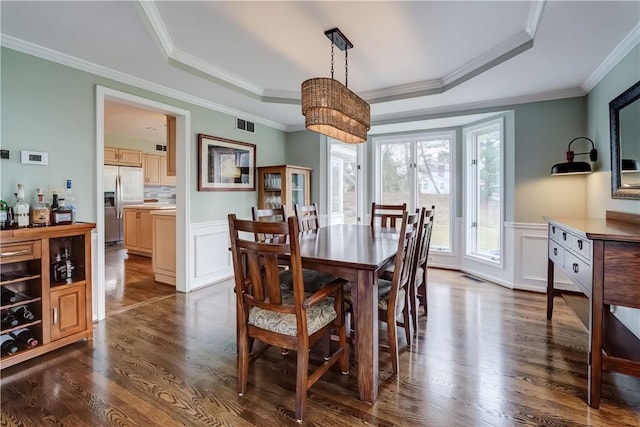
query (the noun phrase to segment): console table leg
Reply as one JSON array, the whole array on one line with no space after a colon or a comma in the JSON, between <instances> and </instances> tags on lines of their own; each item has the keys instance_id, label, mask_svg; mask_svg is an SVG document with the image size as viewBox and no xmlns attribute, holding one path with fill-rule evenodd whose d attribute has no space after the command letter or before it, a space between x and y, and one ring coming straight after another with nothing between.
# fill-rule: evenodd
<instances>
[{"instance_id":1,"label":"console table leg","mask_svg":"<svg viewBox=\"0 0 640 427\"><path fill-rule=\"evenodd\" d=\"M547 278L547 320L551 320L553 311L554 299L555 292L554 287L554 262L550 259L548 259Z\"/></svg>"}]
</instances>

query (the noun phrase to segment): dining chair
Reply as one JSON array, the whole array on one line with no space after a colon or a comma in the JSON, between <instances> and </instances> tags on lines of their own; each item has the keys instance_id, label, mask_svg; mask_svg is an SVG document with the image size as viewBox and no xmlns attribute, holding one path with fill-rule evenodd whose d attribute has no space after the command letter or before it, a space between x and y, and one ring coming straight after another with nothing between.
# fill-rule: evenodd
<instances>
[{"instance_id":1,"label":"dining chair","mask_svg":"<svg viewBox=\"0 0 640 427\"><path fill-rule=\"evenodd\" d=\"M379 226L396 228L403 215L406 210L406 203L399 205L393 205L377 204L373 201L371 211L371 227Z\"/></svg>"},{"instance_id":2,"label":"dining chair","mask_svg":"<svg viewBox=\"0 0 640 427\"><path fill-rule=\"evenodd\" d=\"M421 219L419 214L410 214L405 211L401 217L397 251L394 263L394 270L391 280L378 278L378 313L379 321L387 322L388 343L379 345L381 349L390 353L393 373L398 375L399 353L397 330L398 325L404 329L408 348L411 346L411 326L409 296L409 290L412 264L416 255L416 245L419 227ZM352 306L352 295L349 285L345 289L345 297L350 310ZM402 314L402 321L397 320ZM353 328L357 331L357 325ZM359 339L356 334L355 340Z\"/></svg>"},{"instance_id":3,"label":"dining chair","mask_svg":"<svg viewBox=\"0 0 640 427\"><path fill-rule=\"evenodd\" d=\"M246 392L249 366L271 346L297 351L295 419L301 423L306 405L307 390L337 362L343 374L348 374L348 351L344 319L343 280L338 280L311 294L305 293L301 261L297 220L292 217L285 222L269 222L238 220L234 213L228 216L235 283L238 353L237 366L237 391L241 397ZM322 338L330 334L336 330L339 338L337 348L310 375L309 370L310 348ZM282 289L278 266L281 256L289 256L293 282L293 289ZM275 236L262 241L248 240L245 233ZM256 340L261 343L260 348L253 349Z\"/></svg>"},{"instance_id":4,"label":"dining chair","mask_svg":"<svg viewBox=\"0 0 640 427\"><path fill-rule=\"evenodd\" d=\"M253 221L262 221L275 222L273 221L286 222L287 220L287 210L285 205L278 208L266 209L261 209L254 206L252 208L252 215ZM268 236L256 234L255 237L256 240L263 240L267 238L271 238L274 236Z\"/></svg>"},{"instance_id":5,"label":"dining chair","mask_svg":"<svg viewBox=\"0 0 640 427\"><path fill-rule=\"evenodd\" d=\"M431 209L425 211L424 229L421 238L417 260L417 267L415 270L414 280L416 292L416 297L411 300L414 305L417 297L418 304L413 307L415 314L415 322L414 327L417 327L417 320L420 303L423 307L425 315L428 315L427 292L427 278L428 272L427 268L431 237L434 224L436 207L432 204Z\"/></svg>"},{"instance_id":6,"label":"dining chair","mask_svg":"<svg viewBox=\"0 0 640 427\"><path fill-rule=\"evenodd\" d=\"M294 204L294 209L295 215L298 219L299 229L302 232L311 230L315 230L320 228L319 221L319 213L317 203L314 202L313 204L306 206L304 205Z\"/></svg>"}]
</instances>

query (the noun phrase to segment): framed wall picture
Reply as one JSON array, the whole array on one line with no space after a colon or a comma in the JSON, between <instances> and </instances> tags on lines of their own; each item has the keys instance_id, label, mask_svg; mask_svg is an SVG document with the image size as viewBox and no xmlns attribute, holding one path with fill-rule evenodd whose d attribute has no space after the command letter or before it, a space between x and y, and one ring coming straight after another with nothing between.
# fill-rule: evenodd
<instances>
[{"instance_id":1,"label":"framed wall picture","mask_svg":"<svg viewBox=\"0 0 640 427\"><path fill-rule=\"evenodd\" d=\"M198 191L255 191L256 186L255 181L256 145L203 134L198 134Z\"/></svg>"}]
</instances>

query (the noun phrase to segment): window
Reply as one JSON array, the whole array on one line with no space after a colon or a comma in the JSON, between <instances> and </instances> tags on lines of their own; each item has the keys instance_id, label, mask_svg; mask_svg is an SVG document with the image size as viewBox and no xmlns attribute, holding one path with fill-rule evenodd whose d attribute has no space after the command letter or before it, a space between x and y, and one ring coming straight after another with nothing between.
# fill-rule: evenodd
<instances>
[{"instance_id":1,"label":"window","mask_svg":"<svg viewBox=\"0 0 640 427\"><path fill-rule=\"evenodd\" d=\"M455 216L452 206L453 200L454 176L452 168L453 162L453 149L455 145L455 132L426 132L418 134L399 137L374 139L376 146L376 201L380 203L393 204L406 203L411 211L418 207L427 207L436 206L435 222L431 242L431 250L451 252L452 248L452 224Z\"/></svg>"},{"instance_id":2,"label":"window","mask_svg":"<svg viewBox=\"0 0 640 427\"><path fill-rule=\"evenodd\" d=\"M466 207L465 218L467 234L466 243L466 255L495 263L501 263L503 204L503 119L501 118L465 129L467 174L466 175Z\"/></svg>"}]
</instances>

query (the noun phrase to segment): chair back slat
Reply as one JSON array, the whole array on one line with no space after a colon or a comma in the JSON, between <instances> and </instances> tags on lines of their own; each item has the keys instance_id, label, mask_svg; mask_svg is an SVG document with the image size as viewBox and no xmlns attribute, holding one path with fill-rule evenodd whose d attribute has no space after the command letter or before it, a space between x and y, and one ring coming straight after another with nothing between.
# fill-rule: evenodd
<instances>
[{"instance_id":1,"label":"chair back slat","mask_svg":"<svg viewBox=\"0 0 640 427\"><path fill-rule=\"evenodd\" d=\"M435 207L436 206L432 205L431 209L425 210L424 230L420 240L420 246L418 259L418 265L422 266L426 265L429 252L430 243L432 231L434 223L435 215Z\"/></svg>"},{"instance_id":2,"label":"chair back slat","mask_svg":"<svg viewBox=\"0 0 640 427\"><path fill-rule=\"evenodd\" d=\"M403 214L406 210L406 203L399 205L376 204L376 202L372 203L371 216L371 226L373 227L377 226L395 228L400 224L403 219Z\"/></svg>"},{"instance_id":3,"label":"chair back slat","mask_svg":"<svg viewBox=\"0 0 640 427\"><path fill-rule=\"evenodd\" d=\"M314 203L308 206L296 204L295 203L294 208L295 215L298 219L299 228L301 232L315 230L320 227L319 222L319 213L317 203Z\"/></svg>"}]
</instances>

